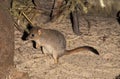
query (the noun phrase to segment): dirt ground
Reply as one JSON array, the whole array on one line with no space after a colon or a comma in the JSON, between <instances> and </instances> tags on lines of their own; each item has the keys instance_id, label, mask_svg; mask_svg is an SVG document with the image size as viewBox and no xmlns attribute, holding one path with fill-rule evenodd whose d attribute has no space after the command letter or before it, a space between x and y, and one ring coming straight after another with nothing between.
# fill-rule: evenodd
<instances>
[{"instance_id":1,"label":"dirt ground","mask_svg":"<svg viewBox=\"0 0 120 79\"><path fill-rule=\"evenodd\" d=\"M82 51L76 54L73 54L68 56L64 56L59 59L59 63L58 64L54 64L52 57L48 56L44 56L40 50L41 49L37 49L33 48L33 46L32 42L24 41L21 38L23 34L21 33L17 30L15 30L15 54L14 61L17 69L18 69L21 71L28 72L31 79L115 79L115 77L120 75L120 26L116 20L117 19L109 18L108 18L88 17L87 17L90 23L90 26L88 26L88 24L84 18L81 18L80 21L80 29L82 33L80 36L75 35L72 30L71 25L69 20L63 20L62 22L55 25L46 24L43 28L48 28L55 29L59 31L63 34L64 34L67 42L67 49L72 49L76 47L83 46L87 46L85 45L91 46L95 48L99 51L100 55L98 56L88 51Z\"/></svg>"}]
</instances>

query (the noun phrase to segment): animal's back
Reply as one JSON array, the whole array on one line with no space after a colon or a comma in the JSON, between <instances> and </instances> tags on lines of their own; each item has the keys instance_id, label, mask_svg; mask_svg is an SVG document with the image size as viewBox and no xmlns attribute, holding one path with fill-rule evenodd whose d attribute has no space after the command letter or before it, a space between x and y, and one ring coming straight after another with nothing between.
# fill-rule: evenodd
<instances>
[{"instance_id":1,"label":"animal's back","mask_svg":"<svg viewBox=\"0 0 120 79\"><path fill-rule=\"evenodd\" d=\"M56 30L48 29L43 29L42 32L43 30L42 34L40 38L45 38L43 39L47 41L44 41L44 46L42 47L46 46L45 47L47 50L52 52L53 53L59 54L59 55L63 54L66 49L66 42L65 38L63 34Z\"/></svg>"}]
</instances>

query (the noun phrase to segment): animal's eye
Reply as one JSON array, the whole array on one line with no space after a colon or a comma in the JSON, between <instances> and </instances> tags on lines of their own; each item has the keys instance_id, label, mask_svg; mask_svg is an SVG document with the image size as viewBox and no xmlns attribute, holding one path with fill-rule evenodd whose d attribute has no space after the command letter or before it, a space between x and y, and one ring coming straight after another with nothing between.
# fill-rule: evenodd
<instances>
[{"instance_id":1,"label":"animal's eye","mask_svg":"<svg viewBox=\"0 0 120 79\"><path fill-rule=\"evenodd\" d=\"M33 37L34 37L34 34L30 35Z\"/></svg>"}]
</instances>

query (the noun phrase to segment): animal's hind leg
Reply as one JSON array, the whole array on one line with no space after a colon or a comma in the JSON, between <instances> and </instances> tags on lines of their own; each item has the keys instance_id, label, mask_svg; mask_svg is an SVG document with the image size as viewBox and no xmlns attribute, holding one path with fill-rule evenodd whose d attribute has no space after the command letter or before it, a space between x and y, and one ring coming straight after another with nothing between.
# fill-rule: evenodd
<instances>
[{"instance_id":1,"label":"animal's hind leg","mask_svg":"<svg viewBox=\"0 0 120 79\"><path fill-rule=\"evenodd\" d=\"M57 59L59 59L58 55L54 54L53 55L55 65L56 64L60 61Z\"/></svg>"}]
</instances>

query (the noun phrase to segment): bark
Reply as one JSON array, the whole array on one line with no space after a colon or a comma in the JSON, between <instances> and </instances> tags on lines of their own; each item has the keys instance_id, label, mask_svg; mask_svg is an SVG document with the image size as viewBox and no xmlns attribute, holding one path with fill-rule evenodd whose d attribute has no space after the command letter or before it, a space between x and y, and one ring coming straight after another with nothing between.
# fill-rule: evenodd
<instances>
[{"instance_id":1,"label":"bark","mask_svg":"<svg viewBox=\"0 0 120 79\"><path fill-rule=\"evenodd\" d=\"M9 10L11 2L11 0L1 0L0 3L0 79L31 79L29 78L28 78L28 74L26 73L18 72L14 67L13 57L14 55L14 22L10 14Z\"/></svg>"},{"instance_id":2,"label":"bark","mask_svg":"<svg viewBox=\"0 0 120 79\"><path fill-rule=\"evenodd\" d=\"M5 79L6 74L9 68L13 66L13 62L14 48L14 29L13 25L14 27L12 20L12 18L11 18L8 10L9 6L4 6L7 5L6 0L4 1L0 1L0 18L1 16L0 23L0 79Z\"/></svg>"}]
</instances>

